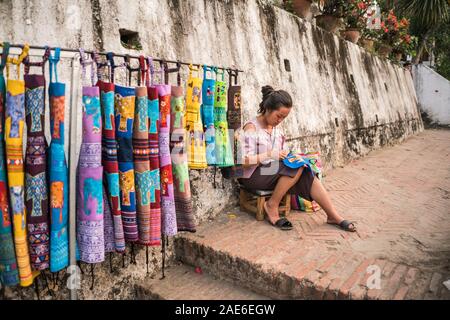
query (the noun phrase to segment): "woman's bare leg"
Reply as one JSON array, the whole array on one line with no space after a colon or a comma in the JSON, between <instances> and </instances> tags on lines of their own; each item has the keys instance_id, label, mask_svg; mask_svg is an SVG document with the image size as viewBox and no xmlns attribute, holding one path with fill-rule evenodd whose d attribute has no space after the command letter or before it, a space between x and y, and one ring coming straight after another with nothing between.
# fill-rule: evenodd
<instances>
[{"instance_id":1,"label":"woman's bare leg","mask_svg":"<svg viewBox=\"0 0 450 320\"><path fill-rule=\"evenodd\" d=\"M285 176L281 176L278 180L274 190L270 198L266 203L266 209L270 222L275 223L279 218L279 213L278 208L281 201L284 196L287 192L300 178L304 168L299 168L299 169L294 177Z\"/></svg>"},{"instance_id":2,"label":"woman's bare leg","mask_svg":"<svg viewBox=\"0 0 450 320\"><path fill-rule=\"evenodd\" d=\"M311 189L311 196L324 210L327 215L327 222L340 224L344 219L342 216L341 217L335 208L328 193L318 178L315 177ZM355 225L350 225L351 230Z\"/></svg>"}]
</instances>

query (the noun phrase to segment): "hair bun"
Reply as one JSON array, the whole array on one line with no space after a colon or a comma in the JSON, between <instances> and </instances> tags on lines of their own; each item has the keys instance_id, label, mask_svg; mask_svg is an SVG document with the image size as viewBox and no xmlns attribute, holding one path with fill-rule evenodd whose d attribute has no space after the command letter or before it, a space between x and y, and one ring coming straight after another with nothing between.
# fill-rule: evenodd
<instances>
[{"instance_id":1,"label":"hair bun","mask_svg":"<svg viewBox=\"0 0 450 320\"><path fill-rule=\"evenodd\" d=\"M265 100L273 91L274 93L274 91L273 87L269 85L264 85L266 86L263 86L261 91L263 95L263 100Z\"/></svg>"}]
</instances>

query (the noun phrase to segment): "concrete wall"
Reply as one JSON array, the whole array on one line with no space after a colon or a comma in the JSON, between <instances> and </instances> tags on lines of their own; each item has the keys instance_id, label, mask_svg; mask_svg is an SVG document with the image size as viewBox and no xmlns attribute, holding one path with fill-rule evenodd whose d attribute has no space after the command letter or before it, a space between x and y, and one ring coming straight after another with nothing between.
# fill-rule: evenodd
<instances>
[{"instance_id":1,"label":"concrete wall","mask_svg":"<svg viewBox=\"0 0 450 320\"><path fill-rule=\"evenodd\" d=\"M294 110L282 125L293 148L304 151L320 150L325 167L341 166L352 159L368 153L372 149L399 142L423 129L411 75L405 69L367 53L358 46L335 36L278 8L256 0L219 0L215 1L197 0L121 0L117 1L101 0L41 0L0 1L0 39L16 43L27 42L31 44L92 49L136 54L141 53L157 57L240 68L246 72L239 76L242 92L244 121L255 115L261 98L260 87L267 84L284 89L293 94ZM237 203L237 198L229 181L225 181L225 189L212 187L213 170L191 171L191 179L197 223L228 212L227 206ZM138 268L118 269L112 288L119 287L117 296L127 296L121 290L121 281L135 281L145 276L144 268L145 256L141 251L138 257ZM125 49L120 42L119 32L121 28L139 32L143 49L139 51ZM84 289L84 296L107 297L111 292L110 288L97 288L93 292ZM61 67L63 81L70 81L70 64L66 60ZM291 71L287 72L284 65L285 58L290 62ZM159 262L159 254L154 250L154 261ZM186 80L186 68L182 78ZM79 100L76 108L82 108Z\"/></svg>"},{"instance_id":2,"label":"concrete wall","mask_svg":"<svg viewBox=\"0 0 450 320\"><path fill-rule=\"evenodd\" d=\"M426 113L431 122L442 125L450 125L450 81L446 79L432 69L422 64L414 66L414 83L417 94L419 105L421 110Z\"/></svg>"}]
</instances>

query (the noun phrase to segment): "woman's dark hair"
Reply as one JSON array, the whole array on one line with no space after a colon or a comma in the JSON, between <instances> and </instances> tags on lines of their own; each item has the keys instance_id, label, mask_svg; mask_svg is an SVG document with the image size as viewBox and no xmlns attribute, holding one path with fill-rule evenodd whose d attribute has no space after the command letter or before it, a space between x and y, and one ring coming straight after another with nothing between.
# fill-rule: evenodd
<instances>
[{"instance_id":1,"label":"woman's dark hair","mask_svg":"<svg viewBox=\"0 0 450 320\"><path fill-rule=\"evenodd\" d=\"M258 113L262 114L266 112L266 111L271 112L278 109L283 106L288 108L292 108L292 99L289 93L283 90L274 90L272 86L267 85L263 86L261 91L263 96L262 102L259 105Z\"/></svg>"}]
</instances>

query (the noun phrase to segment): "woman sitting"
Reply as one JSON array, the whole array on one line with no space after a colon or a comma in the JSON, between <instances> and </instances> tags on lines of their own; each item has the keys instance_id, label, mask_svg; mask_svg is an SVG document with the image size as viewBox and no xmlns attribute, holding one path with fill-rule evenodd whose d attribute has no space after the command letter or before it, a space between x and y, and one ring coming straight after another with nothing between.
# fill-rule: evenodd
<instances>
[{"instance_id":1,"label":"woman sitting","mask_svg":"<svg viewBox=\"0 0 450 320\"><path fill-rule=\"evenodd\" d=\"M243 160L244 172L243 177L238 180L246 189L273 190L271 197L264 205L266 216L271 224L283 230L289 230L293 227L290 221L285 218L280 218L278 209L281 200L287 192L298 195L310 201L314 200L323 208L327 215L327 223L339 226L344 230L352 232L356 231L355 225L339 215L333 205L327 192L317 177L303 167L295 169L285 166L282 160L288 155L285 142L285 138L278 126L290 113L292 106L291 96L285 90L275 90L269 85L262 88L263 99L259 106L258 116L245 123L243 127Z\"/></svg>"}]
</instances>

